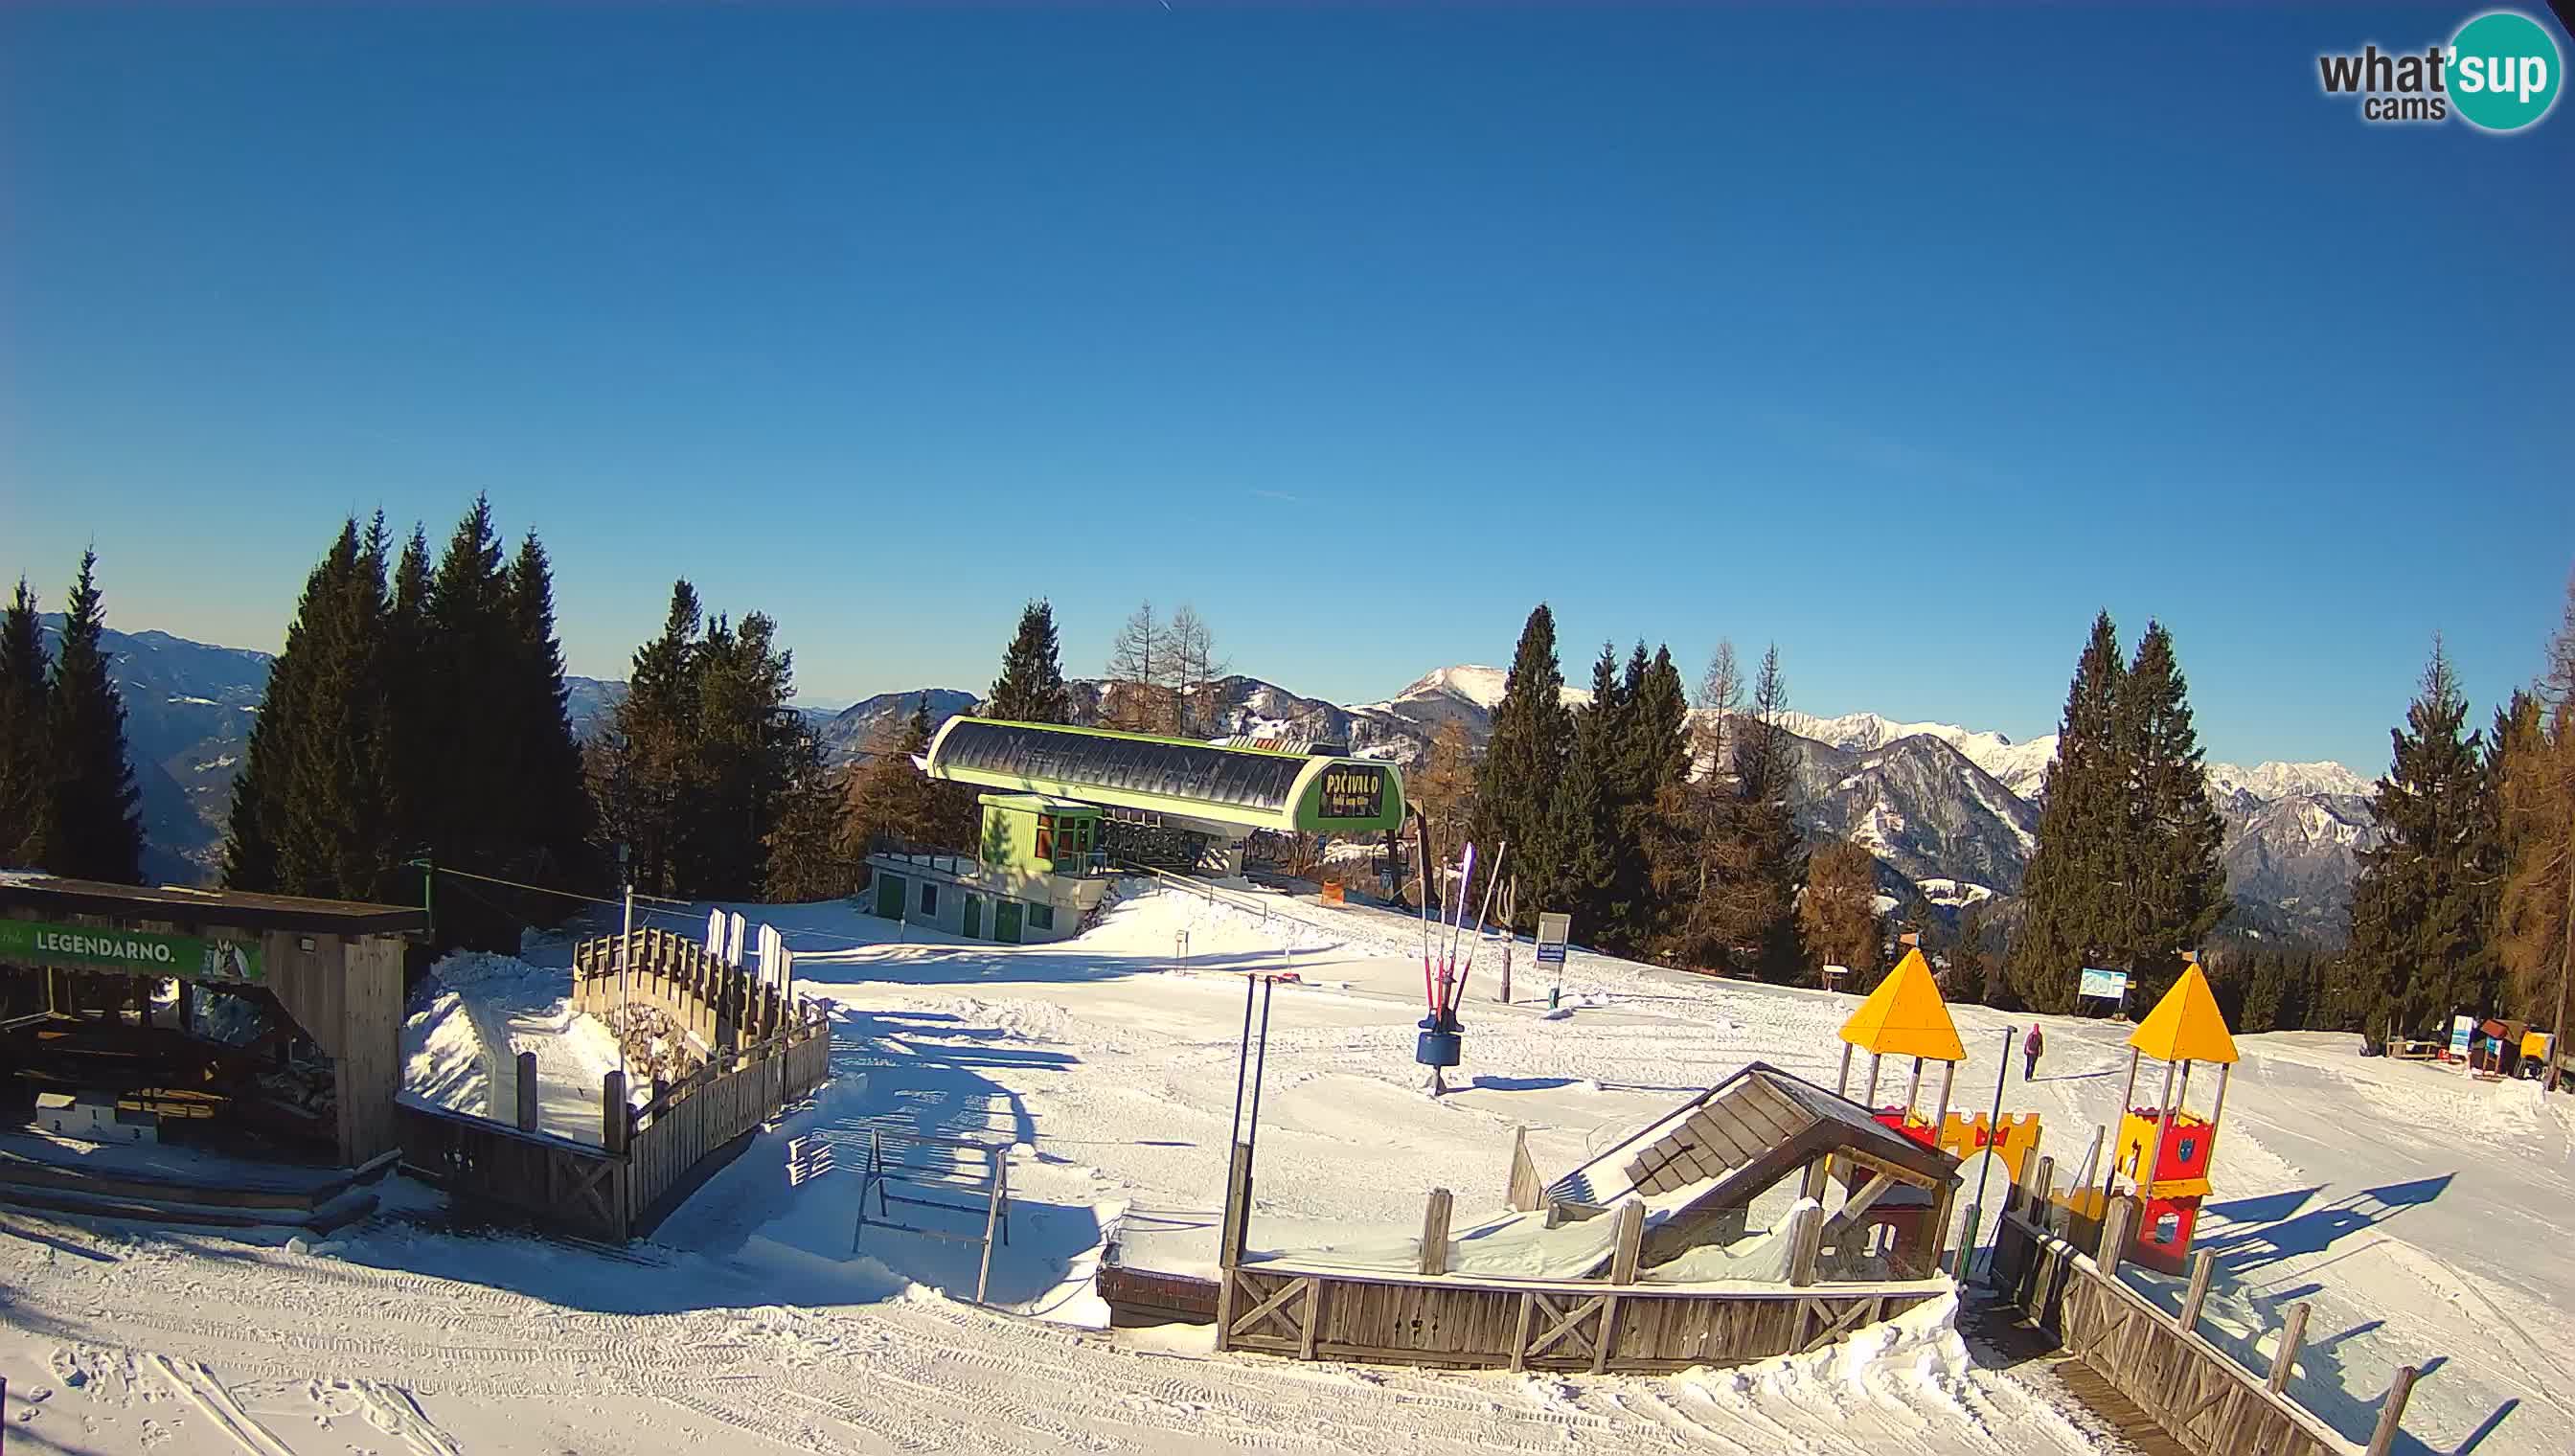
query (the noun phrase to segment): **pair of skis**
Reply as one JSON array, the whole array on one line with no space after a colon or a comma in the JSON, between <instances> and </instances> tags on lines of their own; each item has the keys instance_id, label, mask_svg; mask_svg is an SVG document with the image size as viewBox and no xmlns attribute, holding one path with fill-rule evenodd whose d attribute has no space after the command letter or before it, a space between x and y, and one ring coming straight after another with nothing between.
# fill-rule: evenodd
<instances>
[{"instance_id":1,"label":"pair of skis","mask_svg":"<svg viewBox=\"0 0 2575 1456\"><path fill-rule=\"evenodd\" d=\"M1449 895L1433 889L1429 871L1434 861L1425 817L1416 819L1423 876L1421 900L1423 976L1428 1018L1424 1025L1444 1030L1456 1029L1455 1015L1465 987L1508 844L1502 839L1487 869L1483 895L1477 903L1472 935L1465 933L1465 911L1475 869L1476 847L1470 839L1463 847L1453 902L1444 906L1437 921L1433 920L1433 897L1447 902ZM1458 961L1461 938L1464 946L1464 963Z\"/></svg>"}]
</instances>

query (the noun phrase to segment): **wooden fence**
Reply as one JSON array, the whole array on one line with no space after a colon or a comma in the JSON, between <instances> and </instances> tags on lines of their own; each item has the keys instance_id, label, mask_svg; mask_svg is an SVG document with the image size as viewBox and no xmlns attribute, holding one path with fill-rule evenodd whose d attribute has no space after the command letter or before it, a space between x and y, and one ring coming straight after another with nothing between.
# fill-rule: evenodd
<instances>
[{"instance_id":1,"label":"wooden fence","mask_svg":"<svg viewBox=\"0 0 2575 1456\"><path fill-rule=\"evenodd\" d=\"M1691 1286L1343 1273L1248 1264L1223 1273L1231 1283L1219 1321L1222 1346L1314 1359L1482 1368L1652 1372L1730 1365L1821 1348L1864 1326L1948 1293L1946 1281L1702 1289Z\"/></svg>"},{"instance_id":2,"label":"wooden fence","mask_svg":"<svg viewBox=\"0 0 2575 1456\"><path fill-rule=\"evenodd\" d=\"M2306 1305L2293 1306L2266 1376L2251 1373L2198 1331L2212 1270L2209 1251L2196 1254L2179 1316L2168 1315L2116 1276L2138 1206L2131 1197L2113 1198L2091 1232L2105 1254L2097 1259L2060 1235L2068 1210L2043 1196L2053 1176L2042 1159L2032 1186L2008 1189L1993 1256L1992 1279L2001 1297L2150 1416L2173 1439L2198 1456L2343 1456L2349 1446L2333 1429L2284 1392L2304 1332ZM2382 1456L2391 1450L2417 1370L2410 1366L2399 1369L2367 1451Z\"/></svg>"},{"instance_id":3,"label":"wooden fence","mask_svg":"<svg viewBox=\"0 0 2575 1456\"><path fill-rule=\"evenodd\" d=\"M575 1009L604 1018L612 1010L639 1003L661 1009L712 1051L768 1040L814 1014L785 988L709 954L697 940L657 927L646 927L621 935L601 936L575 945Z\"/></svg>"},{"instance_id":4,"label":"wooden fence","mask_svg":"<svg viewBox=\"0 0 2575 1456\"><path fill-rule=\"evenodd\" d=\"M473 1199L514 1209L550 1228L584 1237L623 1242L632 1233L627 1159L595 1145L520 1128L488 1118L407 1103L398 1106L396 1121L404 1165L411 1171Z\"/></svg>"},{"instance_id":5,"label":"wooden fence","mask_svg":"<svg viewBox=\"0 0 2575 1456\"><path fill-rule=\"evenodd\" d=\"M602 1079L599 1145L537 1131L532 1059L523 1055L518 1124L407 1104L400 1108L399 1131L406 1165L465 1196L517 1209L562 1232L617 1241L643 1235L743 1148L750 1133L829 1079L830 1031L822 1010L707 954L695 943L656 928L627 937L609 936L581 943L575 950L575 1005L593 1014L641 1002L661 1008L713 1049L699 1071L632 1106L623 1072L611 1071Z\"/></svg>"}]
</instances>

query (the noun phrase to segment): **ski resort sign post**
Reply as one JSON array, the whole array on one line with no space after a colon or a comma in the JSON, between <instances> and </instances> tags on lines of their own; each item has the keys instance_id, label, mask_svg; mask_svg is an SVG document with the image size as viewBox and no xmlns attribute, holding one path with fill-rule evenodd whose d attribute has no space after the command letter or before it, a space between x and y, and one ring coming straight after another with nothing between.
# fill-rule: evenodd
<instances>
[{"instance_id":1,"label":"ski resort sign post","mask_svg":"<svg viewBox=\"0 0 2575 1456\"><path fill-rule=\"evenodd\" d=\"M9 919L0 921L0 958L125 974L189 980L256 982L263 979L260 948L256 945L191 936Z\"/></svg>"},{"instance_id":2,"label":"ski resort sign post","mask_svg":"<svg viewBox=\"0 0 2575 1456\"><path fill-rule=\"evenodd\" d=\"M1550 1009L1557 1007L1560 1001L1562 973L1569 936L1569 913L1541 912L1538 918L1534 961L1537 966L1551 968L1552 977L1548 999Z\"/></svg>"},{"instance_id":3,"label":"ski resort sign post","mask_svg":"<svg viewBox=\"0 0 2575 1456\"><path fill-rule=\"evenodd\" d=\"M2123 1003L2128 986L2128 972L2123 970L2082 967L2079 972L2078 999L2102 999L2112 1001L2115 1008Z\"/></svg>"}]
</instances>

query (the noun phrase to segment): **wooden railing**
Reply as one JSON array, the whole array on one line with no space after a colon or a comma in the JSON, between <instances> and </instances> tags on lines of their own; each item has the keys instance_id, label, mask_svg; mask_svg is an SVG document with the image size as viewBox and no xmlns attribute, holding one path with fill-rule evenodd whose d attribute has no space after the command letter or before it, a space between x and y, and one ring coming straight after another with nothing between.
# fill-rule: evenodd
<instances>
[{"instance_id":1,"label":"wooden railing","mask_svg":"<svg viewBox=\"0 0 2575 1456\"><path fill-rule=\"evenodd\" d=\"M2179 1315L2168 1315L2118 1277L2117 1268L2137 1211L2132 1197L2111 1198L2099 1221L2067 1231L2090 1234L2103 1252L2096 1257L2059 1235L2067 1209L2039 1195L2051 1178L2041 1171L2032 1188L2009 1188L1990 1270L2000 1296L2131 1401L2178 1443L2198 1456L2343 1456L2349 1447L2338 1433L2284 1391L2304 1333L2306 1305L2293 1306L2265 1376L2248 1370L2198 1331L2213 1266L2208 1250L2196 1255ZM2399 1368L2368 1447L2369 1456L2385 1456L2392 1448L2417 1369Z\"/></svg>"},{"instance_id":2,"label":"wooden railing","mask_svg":"<svg viewBox=\"0 0 2575 1456\"><path fill-rule=\"evenodd\" d=\"M632 1230L627 1158L603 1148L477 1116L405 1103L398 1105L396 1121L403 1163L411 1171L468 1197L518 1210L547 1227L584 1237L623 1242Z\"/></svg>"},{"instance_id":3,"label":"wooden railing","mask_svg":"<svg viewBox=\"0 0 2575 1456\"><path fill-rule=\"evenodd\" d=\"M710 955L697 941L655 926L581 942L575 946L575 1008L602 1018L611 1010L642 1003L664 1011L710 1049L720 1050L766 1040L813 1014L784 987Z\"/></svg>"},{"instance_id":4,"label":"wooden railing","mask_svg":"<svg viewBox=\"0 0 2575 1456\"><path fill-rule=\"evenodd\" d=\"M647 1232L737 1152L745 1136L776 1116L781 1107L808 1095L828 1077L829 1025L817 1015L735 1054L720 1053L697 1073L661 1091L630 1114L625 1135L628 1199L635 1231ZM616 1073L603 1097L623 1089Z\"/></svg>"},{"instance_id":5,"label":"wooden railing","mask_svg":"<svg viewBox=\"0 0 2575 1456\"><path fill-rule=\"evenodd\" d=\"M601 1016L624 1005L648 1004L666 1013L712 1049L701 1069L633 1106L622 1071L602 1078L598 1145L537 1131L532 1056L521 1062L518 1124L408 1104L399 1111L405 1165L467 1197L512 1207L564 1233L620 1241L644 1234L741 1150L752 1132L829 1079L830 1027L822 1008L708 955L694 942L660 929L582 942L575 950L574 1002L578 1010Z\"/></svg>"}]
</instances>

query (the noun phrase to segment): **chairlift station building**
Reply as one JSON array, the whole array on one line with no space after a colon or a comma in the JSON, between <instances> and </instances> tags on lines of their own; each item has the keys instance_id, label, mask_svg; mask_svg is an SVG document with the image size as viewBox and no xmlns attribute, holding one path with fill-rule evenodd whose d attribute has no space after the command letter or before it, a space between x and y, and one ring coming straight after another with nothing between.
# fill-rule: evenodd
<instances>
[{"instance_id":1,"label":"chairlift station building","mask_svg":"<svg viewBox=\"0 0 2575 1456\"><path fill-rule=\"evenodd\" d=\"M1126 862L1221 876L1241 873L1248 839L1255 830L1340 834L1383 832L1399 826L1404 809L1400 771L1388 762L1348 754L1344 745L1242 738L1213 742L1108 729L960 717L947 721L918 761L931 777L981 786L982 826L974 855L879 854L872 857L871 906L880 914L966 936L1010 942L1052 940L1072 935L1105 894L1116 864Z\"/></svg>"}]
</instances>

